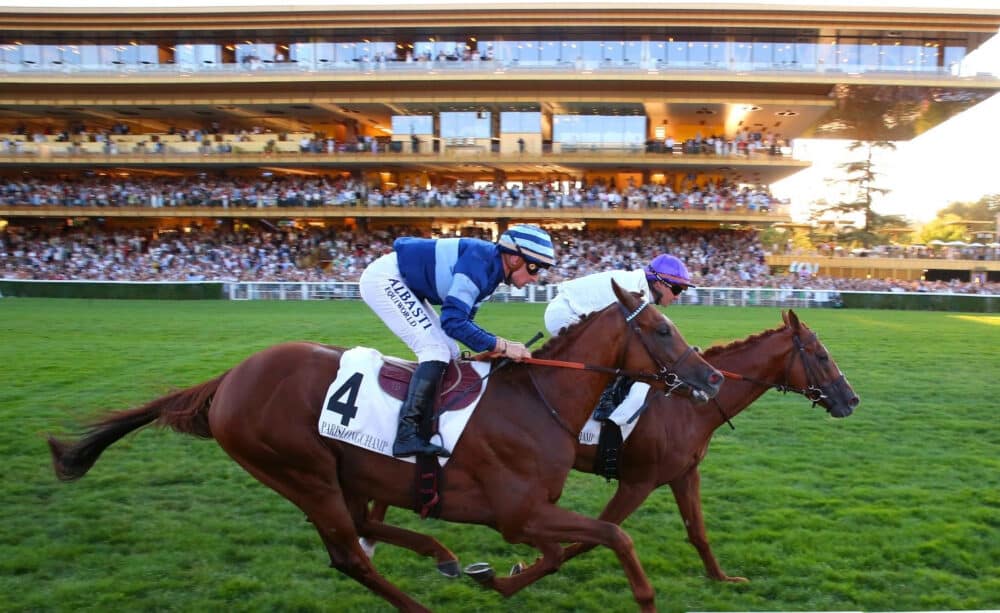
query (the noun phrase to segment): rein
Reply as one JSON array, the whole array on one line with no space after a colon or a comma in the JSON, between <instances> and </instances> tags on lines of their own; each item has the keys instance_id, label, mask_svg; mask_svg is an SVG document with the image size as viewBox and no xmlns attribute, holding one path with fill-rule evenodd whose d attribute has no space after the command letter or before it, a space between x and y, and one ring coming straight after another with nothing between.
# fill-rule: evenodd
<instances>
[{"instance_id":1,"label":"rein","mask_svg":"<svg viewBox=\"0 0 1000 613\"><path fill-rule=\"evenodd\" d=\"M798 394L810 401L814 407L823 400L828 397L824 389L832 383L816 383L818 377L816 366L807 359L806 347L818 342L818 337L814 331L809 341L808 345L804 344L796 332L793 336L793 343L797 352L790 353L785 369L784 383L774 383L724 370L718 369L728 380L743 381L778 391L784 394L790 392ZM807 387L803 388L793 386L788 383L790 370L797 354L801 360L806 375ZM723 409L717 398L712 398L719 412L731 429L735 429L730 418ZM842 374L838 380L843 378Z\"/></svg>"}]
</instances>

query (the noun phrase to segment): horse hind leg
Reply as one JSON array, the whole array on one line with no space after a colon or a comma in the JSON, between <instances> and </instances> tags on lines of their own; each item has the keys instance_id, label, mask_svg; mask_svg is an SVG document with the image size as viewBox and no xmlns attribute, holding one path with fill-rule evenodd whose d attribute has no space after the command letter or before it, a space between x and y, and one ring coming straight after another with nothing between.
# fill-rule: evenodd
<instances>
[{"instance_id":1,"label":"horse hind leg","mask_svg":"<svg viewBox=\"0 0 1000 613\"><path fill-rule=\"evenodd\" d=\"M253 463L244 461L230 450L230 454L253 476L298 506L314 526L327 549L333 568L350 577L387 601L399 610L417 613L429 613L429 611L379 574L359 544L355 522L341 489L324 477L325 471L318 470L305 473L298 469L290 467L265 468ZM332 467L330 474L336 474L336 467Z\"/></svg>"}]
</instances>

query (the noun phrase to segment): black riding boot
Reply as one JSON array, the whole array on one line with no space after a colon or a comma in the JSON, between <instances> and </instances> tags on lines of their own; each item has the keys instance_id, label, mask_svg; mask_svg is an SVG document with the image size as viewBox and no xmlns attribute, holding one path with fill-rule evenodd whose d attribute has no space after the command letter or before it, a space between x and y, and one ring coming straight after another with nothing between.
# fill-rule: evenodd
<instances>
[{"instance_id":1,"label":"black riding boot","mask_svg":"<svg viewBox=\"0 0 1000 613\"><path fill-rule=\"evenodd\" d=\"M634 380L619 375L603 392L592 416L595 421L603 421L607 420L617 407L620 406L627 396L634 382Z\"/></svg>"},{"instance_id":2,"label":"black riding boot","mask_svg":"<svg viewBox=\"0 0 1000 613\"><path fill-rule=\"evenodd\" d=\"M437 361L421 362L413 374L406 397L400 410L397 435L393 447L393 456L401 457L419 454L428 454L447 457L451 454L442 447L422 440L418 434L421 416L434 409L435 401L442 376L448 363Z\"/></svg>"}]
</instances>

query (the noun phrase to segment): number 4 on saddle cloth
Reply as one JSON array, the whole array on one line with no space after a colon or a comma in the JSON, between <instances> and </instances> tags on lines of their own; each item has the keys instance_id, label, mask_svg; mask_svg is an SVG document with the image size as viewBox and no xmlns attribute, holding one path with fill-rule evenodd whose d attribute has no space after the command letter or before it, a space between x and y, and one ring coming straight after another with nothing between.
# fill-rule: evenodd
<instances>
[{"instance_id":1,"label":"number 4 on saddle cloth","mask_svg":"<svg viewBox=\"0 0 1000 613\"><path fill-rule=\"evenodd\" d=\"M320 435L332 438L392 457L392 445L395 438L400 408L416 363L385 356L373 348L357 347L345 352L342 356L337 377L328 387L318 425ZM438 407L442 411L434 441L449 451L453 450L485 388L490 366L488 362L453 362L449 364L440 387L441 392ZM416 461L414 456L396 459L412 463ZM437 457L442 467L448 458Z\"/></svg>"}]
</instances>

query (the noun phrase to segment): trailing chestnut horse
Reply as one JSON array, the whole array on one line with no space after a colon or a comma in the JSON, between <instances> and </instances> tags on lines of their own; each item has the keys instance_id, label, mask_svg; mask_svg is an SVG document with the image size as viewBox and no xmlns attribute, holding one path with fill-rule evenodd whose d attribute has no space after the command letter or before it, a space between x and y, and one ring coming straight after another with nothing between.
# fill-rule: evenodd
<instances>
[{"instance_id":1,"label":"trailing chestnut horse","mask_svg":"<svg viewBox=\"0 0 1000 613\"><path fill-rule=\"evenodd\" d=\"M821 405L834 417L848 417L859 404L858 398L828 351L815 334L790 310L782 314L784 325L727 345L708 349L703 357L726 374L728 380L710 406L697 406L690 399L675 395L665 396L656 390L649 390L649 404L620 450L618 489L598 518L618 525L631 515L656 488L668 483L672 490L691 543L699 553L709 577L721 581L744 582L745 578L728 576L720 567L711 550L706 534L701 504L698 465L707 452L709 442L716 429L741 412L770 388L799 393L812 403ZM584 472L595 472L597 446L577 444L574 468ZM593 548L591 544L577 543L564 549L564 561ZM375 504L371 515L381 520L386 510L383 504ZM536 576L535 563L523 569L515 565L516 571ZM435 546L425 543L425 549Z\"/></svg>"},{"instance_id":2,"label":"trailing chestnut horse","mask_svg":"<svg viewBox=\"0 0 1000 613\"><path fill-rule=\"evenodd\" d=\"M578 542L606 546L614 550L627 576L634 598L642 610L654 610L654 593L627 534L614 524L589 518L555 506L576 456L575 439L616 368L639 373L659 389L675 377L711 398L717 392L724 377L694 352L674 326L662 313L614 285L619 301L575 325L535 353L541 358L588 361L596 370L578 371L513 364L493 371L478 406L446 465L440 519L486 525L497 529L508 542L529 544L542 553L541 571L554 572L562 562L562 542ZM49 438L56 474L65 481L83 477L105 448L128 433L150 423L215 440L242 468L298 506L317 529L335 567L403 611L427 610L379 574L357 542L360 536L412 548L427 540L423 535L368 519L366 501L375 500L399 507L412 507L413 471L399 460L321 436L317 426L327 387L336 378L343 349L311 343L285 343L263 350L213 380L157 399L139 408L112 413L92 426L81 440L71 443ZM493 580L493 587L504 594L514 593L534 574ZM442 549L436 552L442 571L456 568L454 556Z\"/></svg>"}]
</instances>

